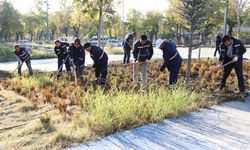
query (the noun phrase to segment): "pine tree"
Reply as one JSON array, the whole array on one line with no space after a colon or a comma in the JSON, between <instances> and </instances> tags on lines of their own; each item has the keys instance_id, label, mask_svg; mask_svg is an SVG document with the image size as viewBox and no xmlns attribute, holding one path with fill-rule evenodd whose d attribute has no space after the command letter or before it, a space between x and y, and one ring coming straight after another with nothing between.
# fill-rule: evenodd
<instances>
[{"instance_id":1,"label":"pine tree","mask_svg":"<svg viewBox=\"0 0 250 150\"><path fill-rule=\"evenodd\" d=\"M206 10L208 0L180 0L181 4L179 7L179 14L181 15L185 22L185 25L184 25L186 29L189 33L189 37L188 40L189 44L188 59L187 67L186 80L186 84L188 84L190 79L191 62L192 56L193 43L193 39L194 33L198 31L204 27L206 12L207 14L207 8Z\"/></svg>"}]
</instances>

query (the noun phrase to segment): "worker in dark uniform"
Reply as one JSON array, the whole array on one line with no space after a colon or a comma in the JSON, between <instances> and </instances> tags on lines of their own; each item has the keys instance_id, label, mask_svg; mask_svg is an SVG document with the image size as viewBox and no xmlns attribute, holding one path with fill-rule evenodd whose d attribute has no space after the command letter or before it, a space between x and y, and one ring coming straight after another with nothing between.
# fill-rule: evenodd
<instances>
[{"instance_id":1,"label":"worker in dark uniform","mask_svg":"<svg viewBox=\"0 0 250 150\"><path fill-rule=\"evenodd\" d=\"M107 77L108 58L107 54L103 51L100 47L92 45L88 42L84 44L84 49L90 53L90 55L94 62L93 68L95 68L95 72L96 80L99 85L105 85Z\"/></svg>"},{"instance_id":2,"label":"worker in dark uniform","mask_svg":"<svg viewBox=\"0 0 250 150\"><path fill-rule=\"evenodd\" d=\"M18 61L18 75L21 76L22 74L22 73L21 69L24 62L26 63L29 73L29 77L33 75L33 73L31 65L31 54L23 47L18 46L20 45L16 45L15 48L14 55L15 53L16 58Z\"/></svg>"},{"instance_id":3,"label":"worker in dark uniform","mask_svg":"<svg viewBox=\"0 0 250 150\"><path fill-rule=\"evenodd\" d=\"M232 70L233 69L234 69L237 75L238 80L238 84L240 91L240 92L244 93L245 91L245 85L243 75L243 55L246 51L246 49L240 40L234 38L228 35L225 35L222 40L221 50L221 54L219 59L222 63L223 61L223 65L228 63L229 62L231 61L234 62L224 67L224 71L221 83L221 85L220 89L223 89L226 85L226 81Z\"/></svg>"},{"instance_id":4,"label":"worker in dark uniform","mask_svg":"<svg viewBox=\"0 0 250 150\"><path fill-rule=\"evenodd\" d=\"M148 61L152 58L153 54L153 47L151 42L149 41L147 36L145 35L141 35L140 40L135 43L134 46L133 54L135 62L135 63L133 66L133 79L135 84L139 83L138 82L138 72L140 71L142 75L142 85L145 86L147 81L147 75L148 65Z\"/></svg>"},{"instance_id":5,"label":"worker in dark uniform","mask_svg":"<svg viewBox=\"0 0 250 150\"><path fill-rule=\"evenodd\" d=\"M63 65L64 63L67 71L67 73L69 77L71 76L70 71L71 71L70 64L70 60L69 55L67 50L67 46L68 48L70 44L65 42L62 42L58 40L56 40L55 43L54 51L58 58L58 71L57 78L58 80L61 75L62 75L62 71Z\"/></svg>"},{"instance_id":6,"label":"worker in dark uniform","mask_svg":"<svg viewBox=\"0 0 250 150\"><path fill-rule=\"evenodd\" d=\"M72 59L72 63L74 68L75 69L77 78L80 78L81 81L83 81L83 73L85 61L85 52L83 46L82 47L80 39L75 39L74 43L72 43L68 50L69 52L70 58Z\"/></svg>"},{"instance_id":7,"label":"worker in dark uniform","mask_svg":"<svg viewBox=\"0 0 250 150\"><path fill-rule=\"evenodd\" d=\"M123 42L124 55L123 64L127 64L125 63L129 64L130 62L130 56L131 50L133 47L134 38L136 37L136 32L134 32L131 34L126 35L125 40Z\"/></svg>"},{"instance_id":8,"label":"worker in dark uniform","mask_svg":"<svg viewBox=\"0 0 250 150\"><path fill-rule=\"evenodd\" d=\"M221 34L219 31L216 37L216 48L214 53L214 57L216 57L217 51L220 55L220 50L222 39Z\"/></svg>"},{"instance_id":9,"label":"worker in dark uniform","mask_svg":"<svg viewBox=\"0 0 250 150\"><path fill-rule=\"evenodd\" d=\"M163 53L164 64L161 66L160 70L162 73L165 69L166 68L168 69L170 73L169 78L169 84L172 85L176 84L178 78L178 74L182 64L182 59L178 51L177 50L175 45L171 42L162 40L163 39L160 39L156 41L156 48L162 49Z\"/></svg>"}]
</instances>

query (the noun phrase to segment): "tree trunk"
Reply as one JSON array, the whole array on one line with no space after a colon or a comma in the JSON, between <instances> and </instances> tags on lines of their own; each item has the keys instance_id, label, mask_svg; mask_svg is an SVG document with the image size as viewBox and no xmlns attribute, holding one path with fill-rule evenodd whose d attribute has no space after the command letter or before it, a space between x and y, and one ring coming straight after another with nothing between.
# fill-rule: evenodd
<instances>
[{"instance_id":1,"label":"tree trunk","mask_svg":"<svg viewBox=\"0 0 250 150\"><path fill-rule=\"evenodd\" d=\"M74 34L75 38L79 38L79 29L80 27L73 26Z\"/></svg>"},{"instance_id":2,"label":"tree trunk","mask_svg":"<svg viewBox=\"0 0 250 150\"><path fill-rule=\"evenodd\" d=\"M43 29L39 34L39 35L38 39L41 40L42 40L43 33Z\"/></svg>"},{"instance_id":3,"label":"tree trunk","mask_svg":"<svg viewBox=\"0 0 250 150\"><path fill-rule=\"evenodd\" d=\"M240 34L240 15L238 11L237 16L237 39L240 39L240 36L239 38Z\"/></svg>"},{"instance_id":4,"label":"tree trunk","mask_svg":"<svg viewBox=\"0 0 250 150\"><path fill-rule=\"evenodd\" d=\"M192 51L193 39L193 30L191 26L191 28L189 38L189 43L188 58L187 68L186 77L186 82L185 80L186 84L187 85L188 85L190 80L191 68L192 55Z\"/></svg>"},{"instance_id":5,"label":"tree trunk","mask_svg":"<svg viewBox=\"0 0 250 150\"><path fill-rule=\"evenodd\" d=\"M98 46L104 48L104 46L103 46L101 41L102 31L102 27L103 13L103 8L102 10L103 5L102 7L103 3L101 0L100 3L99 6L100 4L99 9L99 15L98 30Z\"/></svg>"},{"instance_id":6,"label":"tree trunk","mask_svg":"<svg viewBox=\"0 0 250 150\"><path fill-rule=\"evenodd\" d=\"M199 43L200 45L199 49L198 58L200 61L201 53L201 49L202 43L201 45L202 41L202 34L200 34Z\"/></svg>"},{"instance_id":7,"label":"tree trunk","mask_svg":"<svg viewBox=\"0 0 250 150\"><path fill-rule=\"evenodd\" d=\"M19 33L16 33L16 43L18 43L19 37Z\"/></svg>"}]
</instances>

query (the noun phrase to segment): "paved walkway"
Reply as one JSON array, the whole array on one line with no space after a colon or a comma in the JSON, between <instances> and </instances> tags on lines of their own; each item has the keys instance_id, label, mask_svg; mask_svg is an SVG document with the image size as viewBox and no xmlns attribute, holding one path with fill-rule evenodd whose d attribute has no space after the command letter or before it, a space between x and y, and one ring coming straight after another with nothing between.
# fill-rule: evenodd
<instances>
[{"instance_id":1,"label":"paved walkway","mask_svg":"<svg viewBox=\"0 0 250 150\"><path fill-rule=\"evenodd\" d=\"M250 99L246 102L231 102L216 106L209 109L204 109L199 112L191 113L179 118L162 121L156 124L151 124L128 131L115 134L98 141L72 148L67 149L70 150L121 150L169 150L173 149L182 150L250 150Z\"/></svg>"}]
</instances>

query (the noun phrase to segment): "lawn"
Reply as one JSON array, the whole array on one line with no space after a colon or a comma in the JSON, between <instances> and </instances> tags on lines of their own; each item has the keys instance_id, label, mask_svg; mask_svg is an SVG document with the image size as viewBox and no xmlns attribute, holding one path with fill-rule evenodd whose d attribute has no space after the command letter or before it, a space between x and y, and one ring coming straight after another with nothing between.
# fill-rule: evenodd
<instances>
[{"instance_id":1,"label":"lawn","mask_svg":"<svg viewBox=\"0 0 250 150\"><path fill-rule=\"evenodd\" d=\"M169 88L167 82L167 76L159 76L159 67L162 61L154 61L150 63L149 76L149 82L148 86L143 88L137 85L132 85L132 66L122 67L111 64L109 70L108 85L101 87L95 85L93 71L89 66L85 72L85 80L77 86L65 76L59 81L54 80L54 73L46 73L35 71L35 76L30 78L7 78L1 81L0 102L2 109L0 111L0 126L0 149L16 149L21 147L23 149L60 149L95 140L120 131L127 130L164 119L177 117L189 112L195 111L201 108L207 107L222 101L227 100L234 99L235 94L229 94L225 96L216 95L217 83L220 79L219 77L221 71L219 69L214 75L208 75L209 71L213 70L216 65L215 60L207 59L199 60L194 60L192 67L192 79L196 79L200 75L204 77L203 79L192 84L188 87L183 85L186 63L183 66L180 73L180 80L176 87ZM249 75L249 70L250 62L245 62L245 75ZM237 83L228 80L229 88ZM2 129L8 127L13 127L13 125L23 125L9 129ZM233 74L229 77L235 80L235 75ZM0 73L3 76L7 73ZM203 84L204 80L208 81ZM248 87L250 83L247 82Z\"/></svg>"},{"instance_id":2,"label":"lawn","mask_svg":"<svg viewBox=\"0 0 250 150\"><path fill-rule=\"evenodd\" d=\"M0 44L0 62L14 61L16 60L15 56L13 52L14 51L13 47L8 45ZM32 49L32 59L42 59L55 58L56 56L54 52L55 51L43 51L45 50Z\"/></svg>"}]
</instances>

